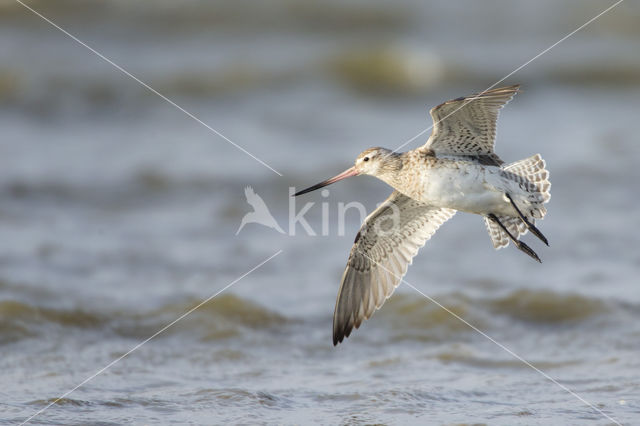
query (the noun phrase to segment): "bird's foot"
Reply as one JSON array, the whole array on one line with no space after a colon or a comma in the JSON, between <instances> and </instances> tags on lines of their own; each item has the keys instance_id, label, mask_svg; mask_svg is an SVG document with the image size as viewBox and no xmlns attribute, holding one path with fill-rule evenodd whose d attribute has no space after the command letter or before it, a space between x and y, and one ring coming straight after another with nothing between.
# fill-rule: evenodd
<instances>
[{"instance_id":1,"label":"bird's foot","mask_svg":"<svg viewBox=\"0 0 640 426\"><path fill-rule=\"evenodd\" d=\"M540 263L542 263L541 259L539 257L536 252L523 242L519 240L514 240L514 243L518 249L522 251Z\"/></svg>"},{"instance_id":2,"label":"bird's foot","mask_svg":"<svg viewBox=\"0 0 640 426\"><path fill-rule=\"evenodd\" d=\"M506 196L516 211L520 218L525 224L528 229L545 244L549 246L548 240L547 239L536 226L532 223L522 214L520 210L515 203L510 194L506 193Z\"/></svg>"}]
</instances>

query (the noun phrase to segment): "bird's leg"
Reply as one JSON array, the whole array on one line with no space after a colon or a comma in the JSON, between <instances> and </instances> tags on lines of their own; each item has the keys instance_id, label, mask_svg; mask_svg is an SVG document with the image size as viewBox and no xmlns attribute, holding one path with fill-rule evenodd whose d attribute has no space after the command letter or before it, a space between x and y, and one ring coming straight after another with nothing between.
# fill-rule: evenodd
<instances>
[{"instance_id":1,"label":"bird's leg","mask_svg":"<svg viewBox=\"0 0 640 426\"><path fill-rule=\"evenodd\" d=\"M490 219L494 222L499 225L501 229L505 232L517 248L539 262L542 263L540 259L536 253L527 245L513 236L499 220L494 214L489 214L488 217Z\"/></svg>"},{"instance_id":2,"label":"bird's leg","mask_svg":"<svg viewBox=\"0 0 640 426\"><path fill-rule=\"evenodd\" d=\"M510 194L505 193L506 197L507 197L520 218L525 224L530 231L535 235L544 243L549 246L548 240L535 225L528 220L522 213L515 203Z\"/></svg>"}]
</instances>

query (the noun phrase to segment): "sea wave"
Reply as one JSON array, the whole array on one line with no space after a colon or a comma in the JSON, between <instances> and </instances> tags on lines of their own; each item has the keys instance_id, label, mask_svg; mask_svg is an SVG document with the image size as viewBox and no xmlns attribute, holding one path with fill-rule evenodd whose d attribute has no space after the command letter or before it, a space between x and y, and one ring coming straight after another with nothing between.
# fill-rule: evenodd
<instances>
[{"instance_id":1,"label":"sea wave","mask_svg":"<svg viewBox=\"0 0 640 426\"><path fill-rule=\"evenodd\" d=\"M463 348L456 348L456 350L448 350L440 352L436 355L437 359L445 363L456 363L485 369L508 368L529 369L528 365L517 359L513 358L499 359L475 354ZM565 361L532 361L535 366L542 369L547 370L555 368L560 368L580 364L579 360L567 360Z\"/></svg>"},{"instance_id":2,"label":"sea wave","mask_svg":"<svg viewBox=\"0 0 640 426\"><path fill-rule=\"evenodd\" d=\"M104 325L105 319L99 315L79 309L55 309L13 300L0 301L0 345L17 341L25 338L38 336L47 332L53 326L58 326L64 328L76 328L95 329Z\"/></svg>"},{"instance_id":3,"label":"sea wave","mask_svg":"<svg viewBox=\"0 0 640 426\"><path fill-rule=\"evenodd\" d=\"M40 336L46 333L64 332L71 329L105 333L127 338L145 339L199 305L203 300L192 299L185 301L173 302L143 313L132 311L117 311L77 308L50 308L31 303L12 300L0 301L0 344L12 343L27 338ZM194 335L202 340L214 340L235 336L246 330L256 330L263 331L280 327L289 321L286 317L232 294L220 296L200 306L166 332L166 334L183 334Z\"/></svg>"},{"instance_id":4,"label":"sea wave","mask_svg":"<svg viewBox=\"0 0 640 426\"><path fill-rule=\"evenodd\" d=\"M561 323L571 321L582 321L607 312L609 308L608 302L574 293L559 293L547 290L532 290L522 289L500 298L490 301L488 305L495 312L507 315L520 320L543 323Z\"/></svg>"},{"instance_id":5,"label":"sea wave","mask_svg":"<svg viewBox=\"0 0 640 426\"><path fill-rule=\"evenodd\" d=\"M614 306L615 302L596 299L573 293L561 293L545 290L518 290L505 295L488 299L468 296L457 292L434 297L445 309L431 301L408 294L400 293L391 298L369 322L367 337L375 341L379 338L394 341L445 342L473 332L465 321L483 330L489 331L504 328L504 317L542 325L582 324L596 317L605 317L615 322L617 314L623 311L634 316L640 308L626 305ZM167 303L144 312L86 308L52 308L33 303L11 300L0 301L0 344L5 344L50 333L63 333L67 330L99 332L129 339L145 339L200 304L202 300L194 298ZM170 336L189 336L204 341L218 340L263 334L268 336L281 332L283 328L298 324L297 328L321 326L318 322L288 317L231 293L219 296L199 307L164 333ZM472 359L455 359L460 362L481 363L486 361ZM329 326L322 321L322 327Z\"/></svg>"},{"instance_id":6,"label":"sea wave","mask_svg":"<svg viewBox=\"0 0 640 426\"><path fill-rule=\"evenodd\" d=\"M517 290L506 294L489 298L465 295L458 292L432 296L441 306L427 299L406 293L396 294L378 311L370 322L385 330L383 338L395 341L442 342L460 338L464 334L475 333L466 322L482 330L488 331L504 329L505 318L543 325L578 325L602 316L615 321L619 312L630 309L624 306L615 306L616 302L592 298L575 293L565 293L546 290ZM468 361L482 363L482 359Z\"/></svg>"}]
</instances>

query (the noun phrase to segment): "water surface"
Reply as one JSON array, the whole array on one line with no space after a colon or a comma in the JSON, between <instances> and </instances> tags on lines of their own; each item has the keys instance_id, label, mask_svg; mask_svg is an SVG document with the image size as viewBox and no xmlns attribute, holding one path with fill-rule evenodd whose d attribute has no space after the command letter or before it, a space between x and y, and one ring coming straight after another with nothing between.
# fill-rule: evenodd
<instances>
[{"instance_id":1,"label":"water surface","mask_svg":"<svg viewBox=\"0 0 640 426\"><path fill-rule=\"evenodd\" d=\"M304 187L344 170L361 150L370 146L396 147L431 125L427 109L445 100L485 88L602 10L601 2L540 3L524 5L430 2L376 2L351 5L277 2L268 7L231 2L208 4L97 2L91 7L70 1L32 3L70 31L284 174L276 175L17 5L0 5L0 324L1 418L4 423L21 422L273 254L281 254L35 418L41 424L299 423L358 424L608 424L612 423L405 284L373 317L336 349L331 345L331 321L339 280L360 219L355 211L347 216L345 237L337 235L337 203L359 201L371 209L391 192L384 184L362 177L333 186L327 199L317 192L295 201L297 211L307 202L315 202L307 217L314 230L321 235L323 201L330 210L329 236L308 236L299 225L291 236L251 223L235 236L242 216L250 210L242 191L249 184L263 198L282 227L288 232L289 186ZM421 251L405 280L622 423L635 424L640 417L640 335L638 158L640 154L636 125L639 108L638 7L626 3L504 82L523 84L524 91L502 113L496 150L508 162L541 152L551 172L552 194L548 216L539 226L552 243L550 249L527 237L544 262L541 266L511 247L494 252L480 218L460 214L447 223ZM413 148L426 141L426 134L406 147Z\"/></svg>"}]
</instances>

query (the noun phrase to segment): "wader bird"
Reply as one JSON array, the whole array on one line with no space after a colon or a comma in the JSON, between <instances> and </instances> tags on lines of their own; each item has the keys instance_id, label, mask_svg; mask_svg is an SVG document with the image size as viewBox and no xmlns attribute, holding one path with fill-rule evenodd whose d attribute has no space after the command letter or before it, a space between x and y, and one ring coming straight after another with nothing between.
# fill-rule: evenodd
<instances>
[{"instance_id":1,"label":"wader bird","mask_svg":"<svg viewBox=\"0 0 640 426\"><path fill-rule=\"evenodd\" d=\"M337 345L381 306L399 284L417 252L445 221L459 211L482 215L495 249L504 248L511 241L519 249L540 263L538 255L518 238L529 230L548 246L548 241L534 224L535 219L542 219L546 213L544 205L550 198L550 183L544 161L539 154L507 165L494 153L494 142L499 111L518 92L519 86L513 85L445 102L429 111L434 122L432 134L425 145L404 153L398 153L379 147L367 149L358 156L353 167L334 177L294 194L297 196L323 187L348 177L364 174L376 177L395 188L389 198L367 217L355 239L339 289L333 320L333 344Z\"/></svg>"}]
</instances>

